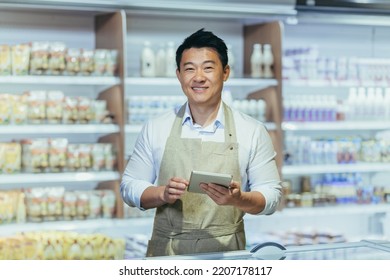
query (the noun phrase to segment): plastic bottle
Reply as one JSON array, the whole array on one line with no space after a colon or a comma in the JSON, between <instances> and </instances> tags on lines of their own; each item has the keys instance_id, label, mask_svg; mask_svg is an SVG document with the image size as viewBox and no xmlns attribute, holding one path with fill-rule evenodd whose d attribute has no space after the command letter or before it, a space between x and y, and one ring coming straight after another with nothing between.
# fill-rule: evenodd
<instances>
[{"instance_id":1,"label":"plastic bottle","mask_svg":"<svg viewBox=\"0 0 390 280\"><path fill-rule=\"evenodd\" d=\"M262 59L263 65L263 77L266 78L272 78L274 77L273 70L274 57L273 56L271 46L270 44L264 44L263 47L263 55Z\"/></svg>"},{"instance_id":2,"label":"plastic bottle","mask_svg":"<svg viewBox=\"0 0 390 280\"><path fill-rule=\"evenodd\" d=\"M230 67L230 74L229 76L230 78L235 77L236 73L235 72L235 58L232 49L232 45L228 44L227 46L228 50L227 52L228 58L228 63Z\"/></svg>"},{"instance_id":3,"label":"plastic bottle","mask_svg":"<svg viewBox=\"0 0 390 280\"><path fill-rule=\"evenodd\" d=\"M357 94L357 90L354 86L349 89L349 93L347 101L346 120L349 121L351 121L356 120L357 108L357 98L358 100Z\"/></svg>"},{"instance_id":4,"label":"plastic bottle","mask_svg":"<svg viewBox=\"0 0 390 280\"><path fill-rule=\"evenodd\" d=\"M156 76L161 77L165 76L166 66L166 54L165 47L164 43L161 43L156 55Z\"/></svg>"},{"instance_id":5,"label":"plastic bottle","mask_svg":"<svg viewBox=\"0 0 390 280\"><path fill-rule=\"evenodd\" d=\"M365 88L363 87L359 87L358 90L355 109L355 120L360 120L364 119L365 110L366 102L366 97Z\"/></svg>"},{"instance_id":6,"label":"plastic bottle","mask_svg":"<svg viewBox=\"0 0 390 280\"><path fill-rule=\"evenodd\" d=\"M374 103L373 110L373 119L377 121L382 120L385 115L385 109L386 111L385 104L385 100L382 92L382 88L376 88L375 91Z\"/></svg>"},{"instance_id":7,"label":"plastic bottle","mask_svg":"<svg viewBox=\"0 0 390 280\"><path fill-rule=\"evenodd\" d=\"M141 56L141 76L144 77L155 77L155 55L152 49L151 50L151 45L150 41L145 41Z\"/></svg>"},{"instance_id":8,"label":"plastic bottle","mask_svg":"<svg viewBox=\"0 0 390 280\"><path fill-rule=\"evenodd\" d=\"M168 77L175 77L176 75L176 68L177 70L176 61L176 51L174 47L174 43L175 42L171 41L169 42L168 43L166 53L166 67L165 76Z\"/></svg>"},{"instance_id":9,"label":"plastic bottle","mask_svg":"<svg viewBox=\"0 0 390 280\"><path fill-rule=\"evenodd\" d=\"M372 120L375 113L374 110L375 110L374 106L375 102L375 89L371 87L367 89L367 91L366 102L365 102L363 118L367 120Z\"/></svg>"},{"instance_id":10,"label":"plastic bottle","mask_svg":"<svg viewBox=\"0 0 390 280\"><path fill-rule=\"evenodd\" d=\"M263 76L262 73L262 57L261 44L255 43L253 46L253 48L250 60L251 66L251 77L254 78L260 78Z\"/></svg>"}]
</instances>

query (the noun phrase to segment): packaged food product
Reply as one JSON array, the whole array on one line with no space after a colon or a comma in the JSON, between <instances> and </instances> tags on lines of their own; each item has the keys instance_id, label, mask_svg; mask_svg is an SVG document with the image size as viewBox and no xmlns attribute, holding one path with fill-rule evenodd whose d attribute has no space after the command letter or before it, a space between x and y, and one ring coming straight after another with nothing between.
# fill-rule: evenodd
<instances>
[{"instance_id":1,"label":"packaged food product","mask_svg":"<svg viewBox=\"0 0 390 280\"><path fill-rule=\"evenodd\" d=\"M30 57L30 46L27 44L19 44L11 47L12 67L12 74L15 75L28 75L29 73Z\"/></svg>"},{"instance_id":2,"label":"packaged food product","mask_svg":"<svg viewBox=\"0 0 390 280\"><path fill-rule=\"evenodd\" d=\"M105 163L105 170L109 171L113 171L115 169L116 163L116 157L113 145L110 143L103 143L104 147Z\"/></svg>"},{"instance_id":3,"label":"packaged food product","mask_svg":"<svg viewBox=\"0 0 390 280\"><path fill-rule=\"evenodd\" d=\"M72 124L77 122L78 120L78 99L75 97L64 96L63 117L62 122L65 124Z\"/></svg>"},{"instance_id":4,"label":"packaged food product","mask_svg":"<svg viewBox=\"0 0 390 280\"><path fill-rule=\"evenodd\" d=\"M48 187L50 188L46 188L47 198L47 214L44 218L45 221L52 221L61 219L63 215L63 203L64 199L65 189L64 187Z\"/></svg>"},{"instance_id":5,"label":"packaged food product","mask_svg":"<svg viewBox=\"0 0 390 280\"><path fill-rule=\"evenodd\" d=\"M105 157L105 144L101 143L94 143L92 147L92 170L97 171L104 170L106 166Z\"/></svg>"},{"instance_id":6,"label":"packaged food product","mask_svg":"<svg viewBox=\"0 0 390 280\"><path fill-rule=\"evenodd\" d=\"M45 188L30 188L32 189L27 189L25 192L26 200L26 204L27 220L33 222L39 222L43 221L43 217L47 214L47 200L46 193L44 189Z\"/></svg>"},{"instance_id":7,"label":"packaged food product","mask_svg":"<svg viewBox=\"0 0 390 280\"><path fill-rule=\"evenodd\" d=\"M30 71L29 71L31 75L41 75L46 74L49 64L49 43L47 42L31 42L30 44L31 48L30 63Z\"/></svg>"},{"instance_id":8,"label":"packaged food product","mask_svg":"<svg viewBox=\"0 0 390 280\"><path fill-rule=\"evenodd\" d=\"M84 76L90 76L94 71L95 66L94 63L94 54L93 50L88 50L82 49L80 59L80 74Z\"/></svg>"},{"instance_id":9,"label":"packaged food product","mask_svg":"<svg viewBox=\"0 0 390 280\"><path fill-rule=\"evenodd\" d=\"M8 45L0 45L0 76L12 75L12 70L11 65L12 67L11 58L11 47Z\"/></svg>"},{"instance_id":10,"label":"packaged food product","mask_svg":"<svg viewBox=\"0 0 390 280\"><path fill-rule=\"evenodd\" d=\"M64 220L73 220L77 213L77 196L74 192L70 191L64 193L63 208L63 216Z\"/></svg>"},{"instance_id":11,"label":"packaged food product","mask_svg":"<svg viewBox=\"0 0 390 280\"><path fill-rule=\"evenodd\" d=\"M21 141L22 147L22 167L25 172L29 172L36 173L46 172L49 164L48 158L49 152L49 148L48 139L44 138L38 138L36 139L25 139Z\"/></svg>"},{"instance_id":12,"label":"packaged food product","mask_svg":"<svg viewBox=\"0 0 390 280\"><path fill-rule=\"evenodd\" d=\"M106 71L107 61L107 50L105 49L96 49L94 52L94 70L93 74L97 76L102 76L104 75Z\"/></svg>"},{"instance_id":13,"label":"packaged food product","mask_svg":"<svg viewBox=\"0 0 390 280\"><path fill-rule=\"evenodd\" d=\"M79 144L78 148L79 150L80 167L80 171L87 171L91 169L92 167L92 144Z\"/></svg>"},{"instance_id":14,"label":"packaged food product","mask_svg":"<svg viewBox=\"0 0 390 280\"><path fill-rule=\"evenodd\" d=\"M77 198L76 203L76 218L79 219L86 219L86 217L88 217L90 213L89 202L89 196L87 192L80 191L76 191L78 192L75 192Z\"/></svg>"},{"instance_id":15,"label":"packaged food product","mask_svg":"<svg viewBox=\"0 0 390 280\"><path fill-rule=\"evenodd\" d=\"M49 44L49 53L48 70L48 74L54 75L58 75L62 74L65 69L65 65L66 47L65 43L61 42L52 42L50 43Z\"/></svg>"},{"instance_id":16,"label":"packaged food product","mask_svg":"<svg viewBox=\"0 0 390 280\"><path fill-rule=\"evenodd\" d=\"M80 62L81 50L76 48L68 48L65 57L66 63L65 70L65 74L68 75L77 75L80 71Z\"/></svg>"},{"instance_id":17,"label":"packaged food product","mask_svg":"<svg viewBox=\"0 0 390 280\"><path fill-rule=\"evenodd\" d=\"M46 91L29 91L25 93L24 94L27 101L28 107L27 115L28 121L28 122L32 124L40 124L45 123L46 117L46 101L47 95Z\"/></svg>"},{"instance_id":18,"label":"packaged food product","mask_svg":"<svg viewBox=\"0 0 390 280\"><path fill-rule=\"evenodd\" d=\"M0 173L17 173L21 171L22 161L22 149L20 143L12 142L8 143L0 143Z\"/></svg>"},{"instance_id":19,"label":"packaged food product","mask_svg":"<svg viewBox=\"0 0 390 280\"><path fill-rule=\"evenodd\" d=\"M63 118L63 109L64 99L65 97L63 92L61 91L48 91L47 93L46 106L46 114L47 122L51 124L54 124L61 123Z\"/></svg>"},{"instance_id":20,"label":"packaged food product","mask_svg":"<svg viewBox=\"0 0 390 280\"><path fill-rule=\"evenodd\" d=\"M102 196L102 214L103 218L111 218L114 216L116 199L114 191L110 190L102 190L101 194Z\"/></svg>"},{"instance_id":21,"label":"packaged food product","mask_svg":"<svg viewBox=\"0 0 390 280\"><path fill-rule=\"evenodd\" d=\"M79 169L80 167L80 154L78 144L68 144L67 153L67 171L75 171Z\"/></svg>"},{"instance_id":22,"label":"packaged food product","mask_svg":"<svg viewBox=\"0 0 390 280\"><path fill-rule=\"evenodd\" d=\"M77 107L78 111L78 123L79 123L83 124L88 123L95 118L91 100L90 98L82 96L79 96L78 99Z\"/></svg>"},{"instance_id":23,"label":"packaged food product","mask_svg":"<svg viewBox=\"0 0 390 280\"><path fill-rule=\"evenodd\" d=\"M68 139L66 138L51 138L48 140L49 144L49 170L52 172L60 172L65 170L67 162L67 153Z\"/></svg>"},{"instance_id":24,"label":"packaged food product","mask_svg":"<svg viewBox=\"0 0 390 280\"><path fill-rule=\"evenodd\" d=\"M12 112L11 117L11 123L19 125L20 124L25 124L27 123L28 111L27 96L25 95L12 95L11 98L11 108Z\"/></svg>"},{"instance_id":25,"label":"packaged food product","mask_svg":"<svg viewBox=\"0 0 390 280\"><path fill-rule=\"evenodd\" d=\"M9 94L0 94L0 125L9 124L11 119L12 111L11 112L12 107L10 105L10 100L11 98Z\"/></svg>"},{"instance_id":26,"label":"packaged food product","mask_svg":"<svg viewBox=\"0 0 390 280\"><path fill-rule=\"evenodd\" d=\"M118 51L116 50L107 50L106 55L106 64L104 76L114 76L117 74L118 58Z\"/></svg>"},{"instance_id":27,"label":"packaged food product","mask_svg":"<svg viewBox=\"0 0 390 280\"><path fill-rule=\"evenodd\" d=\"M111 122L111 118L107 117L109 116L109 112L107 109L107 101L105 100L92 100L91 102L91 106L92 106L94 114L93 115L94 117L92 121L94 123L109 123Z\"/></svg>"}]
</instances>

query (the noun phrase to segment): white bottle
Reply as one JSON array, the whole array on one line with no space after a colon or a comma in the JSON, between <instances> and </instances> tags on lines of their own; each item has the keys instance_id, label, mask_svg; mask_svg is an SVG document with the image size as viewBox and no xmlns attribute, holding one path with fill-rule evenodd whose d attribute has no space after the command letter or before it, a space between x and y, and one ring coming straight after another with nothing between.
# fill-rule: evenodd
<instances>
[{"instance_id":1,"label":"white bottle","mask_svg":"<svg viewBox=\"0 0 390 280\"><path fill-rule=\"evenodd\" d=\"M274 57L273 56L271 46L270 44L264 44L263 47L263 55L262 60L264 68L263 69L263 77L266 78L272 78L274 77L273 70Z\"/></svg>"},{"instance_id":2,"label":"white bottle","mask_svg":"<svg viewBox=\"0 0 390 280\"><path fill-rule=\"evenodd\" d=\"M235 58L232 49L232 45L228 44L227 46L228 50L227 48L228 63L230 68L230 74L229 76L230 78L235 77Z\"/></svg>"},{"instance_id":3,"label":"white bottle","mask_svg":"<svg viewBox=\"0 0 390 280\"><path fill-rule=\"evenodd\" d=\"M349 89L349 93L347 101L347 109L346 120L349 121L356 120L357 108L357 90L354 86Z\"/></svg>"},{"instance_id":4,"label":"white bottle","mask_svg":"<svg viewBox=\"0 0 390 280\"><path fill-rule=\"evenodd\" d=\"M385 107L385 100L382 92L382 88L376 88L375 91L374 103L373 110L373 119L376 121L383 120L385 113L386 108Z\"/></svg>"},{"instance_id":5,"label":"white bottle","mask_svg":"<svg viewBox=\"0 0 390 280\"><path fill-rule=\"evenodd\" d=\"M150 41L145 41L141 56L141 76L144 77L155 77L155 56L153 50L151 49L151 45Z\"/></svg>"},{"instance_id":6,"label":"white bottle","mask_svg":"<svg viewBox=\"0 0 390 280\"><path fill-rule=\"evenodd\" d=\"M356 102L355 113L355 119L358 120L363 120L364 118L366 102L366 98L365 89L364 87L359 87L358 89L358 93Z\"/></svg>"},{"instance_id":7,"label":"white bottle","mask_svg":"<svg viewBox=\"0 0 390 280\"><path fill-rule=\"evenodd\" d=\"M174 42L170 41L171 42L168 42L166 53L166 63L165 76L168 77L175 77L176 75L176 68L177 70L176 61L176 51L174 46Z\"/></svg>"},{"instance_id":8,"label":"white bottle","mask_svg":"<svg viewBox=\"0 0 390 280\"><path fill-rule=\"evenodd\" d=\"M164 43L161 43L156 55L156 76L159 77L163 77L165 76L166 66L166 54L165 47Z\"/></svg>"},{"instance_id":9,"label":"white bottle","mask_svg":"<svg viewBox=\"0 0 390 280\"><path fill-rule=\"evenodd\" d=\"M366 102L364 108L364 119L368 120L372 120L375 113L374 110L375 110L374 106L375 102L375 89L371 87L367 89L367 91Z\"/></svg>"},{"instance_id":10,"label":"white bottle","mask_svg":"<svg viewBox=\"0 0 390 280\"><path fill-rule=\"evenodd\" d=\"M263 76L262 73L262 55L261 44L255 43L253 46L253 48L250 60L251 66L251 77L254 78L260 78Z\"/></svg>"}]
</instances>

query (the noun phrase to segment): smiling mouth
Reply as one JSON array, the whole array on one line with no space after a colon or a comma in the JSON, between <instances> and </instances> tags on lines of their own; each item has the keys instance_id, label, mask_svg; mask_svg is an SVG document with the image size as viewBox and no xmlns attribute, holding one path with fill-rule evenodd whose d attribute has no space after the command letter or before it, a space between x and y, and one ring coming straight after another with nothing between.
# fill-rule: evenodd
<instances>
[{"instance_id":1,"label":"smiling mouth","mask_svg":"<svg viewBox=\"0 0 390 280\"><path fill-rule=\"evenodd\" d=\"M208 88L206 87L192 87L192 90L196 92L203 91L204 91Z\"/></svg>"}]
</instances>

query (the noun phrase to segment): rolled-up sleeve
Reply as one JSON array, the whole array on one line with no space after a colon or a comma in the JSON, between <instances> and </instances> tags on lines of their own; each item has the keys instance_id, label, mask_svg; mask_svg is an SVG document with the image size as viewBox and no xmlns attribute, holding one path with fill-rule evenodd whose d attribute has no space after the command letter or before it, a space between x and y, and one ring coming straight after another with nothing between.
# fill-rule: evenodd
<instances>
[{"instance_id":1,"label":"rolled-up sleeve","mask_svg":"<svg viewBox=\"0 0 390 280\"><path fill-rule=\"evenodd\" d=\"M148 134L150 132L150 128L147 123L143 128L137 139L133 152L128 162L121 181L120 190L123 201L130 206L140 208L138 209L144 210L141 206L141 197L146 188L152 185L156 178L156 174L153 162L151 144L150 146Z\"/></svg>"},{"instance_id":2,"label":"rolled-up sleeve","mask_svg":"<svg viewBox=\"0 0 390 280\"><path fill-rule=\"evenodd\" d=\"M266 200L265 209L256 215L268 215L275 212L280 202L282 194L282 189L280 177L275 158L276 154L269 134L263 125L259 125L257 129L254 132L247 172L248 176L248 186L250 191L258 191L262 193Z\"/></svg>"}]
</instances>

